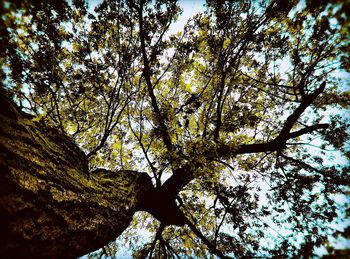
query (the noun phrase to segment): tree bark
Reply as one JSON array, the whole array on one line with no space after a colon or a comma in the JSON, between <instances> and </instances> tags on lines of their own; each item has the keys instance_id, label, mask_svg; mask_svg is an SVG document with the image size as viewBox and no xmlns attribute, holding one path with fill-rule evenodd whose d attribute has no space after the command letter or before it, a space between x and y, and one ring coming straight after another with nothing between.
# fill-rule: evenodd
<instances>
[{"instance_id":1,"label":"tree bark","mask_svg":"<svg viewBox=\"0 0 350 259\"><path fill-rule=\"evenodd\" d=\"M124 231L129 224L142 196L153 187L150 178L147 174L133 171L122 171L114 172L102 169L89 173L87 160L85 155L68 137L38 121L33 117L20 111L8 98L4 90L0 88L0 245L1 257L10 258L74 258L95 250L113 240Z\"/></svg>"}]
</instances>

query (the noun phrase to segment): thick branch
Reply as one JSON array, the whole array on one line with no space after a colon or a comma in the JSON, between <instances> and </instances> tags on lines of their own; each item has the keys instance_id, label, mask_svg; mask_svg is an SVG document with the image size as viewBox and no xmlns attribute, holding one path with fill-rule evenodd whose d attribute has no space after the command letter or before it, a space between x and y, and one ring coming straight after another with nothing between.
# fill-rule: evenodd
<instances>
[{"instance_id":1,"label":"thick branch","mask_svg":"<svg viewBox=\"0 0 350 259\"><path fill-rule=\"evenodd\" d=\"M280 135L275 139L269 142L256 144L242 145L236 150L232 151L232 153L237 154L259 153L262 152L270 152L277 151L284 147L287 140L290 139L295 138L320 129L325 129L329 127L329 124L318 124L310 126L309 126L297 131L289 133L282 138ZM227 147L223 146L221 151L219 148L219 153L224 154L225 152L229 152L229 150L227 150Z\"/></svg>"},{"instance_id":2,"label":"thick branch","mask_svg":"<svg viewBox=\"0 0 350 259\"><path fill-rule=\"evenodd\" d=\"M280 150L285 147L286 141L289 139L294 138L313 131L319 129L326 128L329 126L326 124L319 124L308 127L295 132L290 133L292 128L306 108L310 106L320 93L324 91L326 83L324 81L317 90L313 93L307 96L302 100L300 104L294 111L287 119L282 129L277 137L273 140L269 142L265 143L254 144L244 145L239 146L238 149L231 151L234 155L235 154L257 153L262 152L275 151ZM223 150L225 152L229 151L224 145Z\"/></svg>"},{"instance_id":3,"label":"thick branch","mask_svg":"<svg viewBox=\"0 0 350 259\"><path fill-rule=\"evenodd\" d=\"M194 178L193 174L193 170L190 169L196 167L196 165L192 165L188 164L176 170L175 170L172 176L161 186L161 190L163 194L164 195L171 196L169 197L175 198L181 189L186 185Z\"/></svg>"},{"instance_id":4,"label":"thick branch","mask_svg":"<svg viewBox=\"0 0 350 259\"><path fill-rule=\"evenodd\" d=\"M306 108L310 106L317 97L318 95L324 91L326 84L324 81L317 90L313 93L309 95L304 97L300 104L294 111L287 119L282 129L279 134L279 136L275 139L286 141L288 137L288 135L290 131L301 115L306 109Z\"/></svg>"},{"instance_id":5,"label":"thick branch","mask_svg":"<svg viewBox=\"0 0 350 259\"><path fill-rule=\"evenodd\" d=\"M138 209L149 212L151 214L161 222L166 225L174 225L181 226L185 224L184 217L182 211L178 207L175 201L176 196L172 194L170 187L166 189L158 188L157 189L153 189L149 191L144 194L142 199L138 206ZM176 188L177 192L180 190Z\"/></svg>"},{"instance_id":6,"label":"thick branch","mask_svg":"<svg viewBox=\"0 0 350 259\"><path fill-rule=\"evenodd\" d=\"M160 243L162 237L162 233L165 227L165 226L162 222L158 229L156 233L155 237L153 241L150 249L150 253L149 258L152 258L152 255L155 248L156 242L159 240Z\"/></svg>"}]
</instances>

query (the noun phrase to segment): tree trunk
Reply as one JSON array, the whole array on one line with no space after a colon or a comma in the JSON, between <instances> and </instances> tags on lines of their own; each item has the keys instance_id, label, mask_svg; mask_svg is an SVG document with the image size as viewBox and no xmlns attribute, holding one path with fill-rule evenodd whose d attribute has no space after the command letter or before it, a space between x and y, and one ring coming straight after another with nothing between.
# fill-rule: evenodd
<instances>
[{"instance_id":1,"label":"tree trunk","mask_svg":"<svg viewBox=\"0 0 350 259\"><path fill-rule=\"evenodd\" d=\"M124 231L129 224L142 196L152 188L151 180L147 174L133 171L123 171L113 172L101 169L89 174L85 154L66 136L36 120L29 115L22 112L8 99L4 91L0 88L0 249L1 257L22 258L71 258L80 256L97 249L113 240Z\"/></svg>"}]
</instances>

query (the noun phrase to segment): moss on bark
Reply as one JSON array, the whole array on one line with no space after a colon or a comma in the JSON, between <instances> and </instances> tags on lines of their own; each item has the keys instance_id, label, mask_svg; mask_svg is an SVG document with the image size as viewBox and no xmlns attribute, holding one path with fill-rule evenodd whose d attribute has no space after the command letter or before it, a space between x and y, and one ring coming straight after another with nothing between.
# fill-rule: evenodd
<instances>
[{"instance_id":1,"label":"moss on bark","mask_svg":"<svg viewBox=\"0 0 350 259\"><path fill-rule=\"evenodd\" d=\"M89 175L86 156L68 137L53 129L47 127L33 118L19 111L13 103L9 101L4 91L0 89L0 229L0 249L2 256L10 256L14 258L70 258L80 256L103 246L121 234L129 224L143 194L153 188L148 174L132 171L123 171L113 172L101 169Z\"/></svg>"}]
</instances>

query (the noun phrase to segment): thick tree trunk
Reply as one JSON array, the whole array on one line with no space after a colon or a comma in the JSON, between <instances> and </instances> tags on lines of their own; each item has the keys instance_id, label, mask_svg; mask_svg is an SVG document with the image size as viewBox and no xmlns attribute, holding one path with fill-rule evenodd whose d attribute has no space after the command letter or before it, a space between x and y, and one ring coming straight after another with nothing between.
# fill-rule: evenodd
<instances>
[{"instance_id":1,"label":"thick tree trunk","mask_svg":"<svg viewBox=\"0 0 350 259\"><path fill-rule=\"evenodd\" d=\"M73 258L87 253L101 247L121 234L129 224L142 196L153 187L147 174L131 171L125 171L113 172L100 169L90 175L87 168L87 161L84 154L69 138L46 126L18 110L8 99L2 89L0 89L0 252L2 258Z\"/></svg>"}]
</instances>

